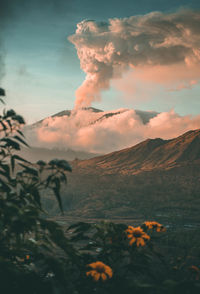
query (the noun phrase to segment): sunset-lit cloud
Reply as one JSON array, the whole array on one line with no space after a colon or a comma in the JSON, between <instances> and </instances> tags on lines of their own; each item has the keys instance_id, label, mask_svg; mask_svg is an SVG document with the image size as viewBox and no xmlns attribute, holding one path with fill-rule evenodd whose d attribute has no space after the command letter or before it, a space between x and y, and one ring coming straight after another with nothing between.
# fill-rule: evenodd
<instances>
[{"instance_id":1,"label":"sunset-lit cloud","mask_svg":"<svg viewBox=\"0 0 200 294\"><path fill-rule=\"evenodd\" d=\"M183 89L189 89L200 81L200 12L182 10L178 12L169 14L158 12L153 12L145 15L133 16L126 18L116 19L111 19L107 22L98 22L85 20L79 23L75 34L68 38L75 45L80 62L81 67L86 74L86 77L82 85L76 90L76 107L90 106L93 101L98 101L101 96L101 91L109 89L111 80L118 78L117 82L112 85L117 85L118 89L126 92L127 87L123 86L123 80L119 81L122 76L132 80L132 85L133 95L137 88L139 83L160 85L169 91L175 91Z\"/></svg>"},{"instance_id":2,"label":"sunset-lit cloud","mask_svg":"<svg viewBox=\"0 0 200 294\"><path fill-rule=\"evenodd\" d=\"M180 63L181 64L175 64L170 66L164 65L146 66L142 66L136 70L130 70L125 73L121 79L113 80L111 85L123 93L124 98L129 98L134 101L142 101L153 98L156 93L159 89L170 92L174 91L178 91L186 89L191 89L199 83L200 77L200 64L196 64L192 66L187 71L184 64Z\"/></svg>"},{"instance_id":3,"label":"sunset-lit cloud","mask_svg":"<svg viewBox=\"0 0 200 294\"><path fill-rule=\"evenodd\" d=\"M120 109L112 112L116 115L110 115L111 112L93 112L90 110L84 110L72 111L71 116L53 117L49 117L30 131L30 128L26 135L29 141L30 145L52 148L80 150L88 151L98 153L105 153L117 150L134 145L148 138L155 138L159 137L165 139L170 139L192 129L200 128L200 115L196 116L180 116L172 110L168 112L164 112L159 114L154 113L149 120L149 112L143 112L143 120L134 110L124 109ZM146 118L147 123L144 122Z\"/></svg>"}]
</instances>

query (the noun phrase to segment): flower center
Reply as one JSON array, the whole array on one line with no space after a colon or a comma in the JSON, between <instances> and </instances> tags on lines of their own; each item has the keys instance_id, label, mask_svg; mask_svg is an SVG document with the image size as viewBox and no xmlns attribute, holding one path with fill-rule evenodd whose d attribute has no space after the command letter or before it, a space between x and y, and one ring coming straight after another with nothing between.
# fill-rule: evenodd
<instances>
[{"instance_id":1,"label":"flower center","mask_svg":"<svg viewBox=\"0 0 200 294\"><path fill-rule=\"evenodd\" d=\"M139 230L135 230L134 233L133 233L136 238L139 237L143 236L142 235L142 232Z\"/></svg>"},{"instance_id":2,"label":"flower center","mask_svg":"<svg viewBox=\"0 0 200 294\"><path fill-rule=\"evenodd\" d=\"M105 268L101 265L99 265L96 267L96 271L98 271L100 273L104 273L105 272Z\"/></svg>"}]
</instances>

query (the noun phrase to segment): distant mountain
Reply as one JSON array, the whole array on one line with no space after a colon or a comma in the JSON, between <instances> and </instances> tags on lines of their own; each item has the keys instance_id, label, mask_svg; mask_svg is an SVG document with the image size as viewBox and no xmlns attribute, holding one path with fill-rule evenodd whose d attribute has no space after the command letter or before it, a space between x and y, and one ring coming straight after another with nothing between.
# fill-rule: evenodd
<instances>
[{"instance_id":1,"label":"distant mountain","mask_svg":"<svg viewBox=\"0 0 200 294\"><path fill-rule=\"evenodd\" d=\"M97 156L98 154L81 151L76 151L69 149L65 150L53 148L53 149L44 148L36 147L27 148L21 147L21 150L17 153L21 156L27 160L34 163L41 159L48 162L49 161L54 158L67 160L67 161L88 159Z\"/></svg>"},{"instance_id":2,"label":"distant mountain","mask_svg":"<svg viewBox=\"0 0 200 294\"><path fill-rule=\"evenodd\" d=\"M118 115L130 110L131 109L122 109L110 111L106 112L106 113L102 110L91 107L86 107L88 108L82 108L81 110L89 111L94 114L96 113L96 117L94 116L93 120L89 123L92 124L93 124L99 121L101 121L108 118L112 116ZM50 118L62 117L66 116L69 117L76 114L77 111L75 110L63 110L49 117L43 119L33 124L26 127L27 130L39 127L46 119L52 117ZM135 112L140 118L144 124L148 123L150 119L158 115L158 112L152 111L147 111L135 110ZM102 112L102 116L101 114Z\"/></svg>"},{"instance_id":3,"label":"distant mountain","mask_svg":"<svg viewBox=\"0 0 200 294\"><path fill-rule=\"evenodd\" d=\"M65 116L69 117L69 116L74 114L76 112L72 110L64 110L62 111L61 111L57 113L43 119L37 122L32 124L33 125L26 126L29 128L34 128L40 126L46 119L51 117L52 118L61 117ZM84 110L88 110L95 113L103 112L104 111L91 107L87 107L89 108L81 108Z\"/></svg>"},{"instance_id":4,"label":"distant mountain","mask_svg":"<svg viewBox=\"0 0 200 294\"><path fill-rule=\"evenodd\" d=\"M174 139L168 140L164 140L159 138L155 139L148 139L140 143L135 146L118 151L110 153L109 154L82 161L77 161L73 163L75 169L78 169L84 172L90 173L117 174L136 174L145 171L150 171L154 169L166 169L196 163L200 163L200 130L193 130L195 131L190 131Z\"/></svg>"},{"instance_id":5,"label":"distant mountain","mask_svg":"<svg viewBox=\"0 0 200 294\"><path fill-rule=\"evenodd\" d=\"M124 108L110 111L103 111L92 107L75 110L64 110L37 122L33 124L25 126L23 131L29 144L33 149L23 152L30 158L37 158L41 155L49 158L50 155L54 156L57 153L62 156L62 152L66 153L64 155L68 160L72 160L76 158L83 159L87 159L106 152L103 147L98 145L105 144L100 139L95 147L95 139L91 145L86 142L90 135L84 135L88 132L87 127L94 128L94 136L98 137L98 133L102 131L106 133L107 129L106 126L115 121L123 121L126 116L126 112L132 116L138 116L137 120L141 121L145 124L159 113L154 112L144 111L125 109ZM114 150L116 144L111 143L109 146L108 150ZM118 149L122 148L121 145Z\"/></svg>"}]
</instances>

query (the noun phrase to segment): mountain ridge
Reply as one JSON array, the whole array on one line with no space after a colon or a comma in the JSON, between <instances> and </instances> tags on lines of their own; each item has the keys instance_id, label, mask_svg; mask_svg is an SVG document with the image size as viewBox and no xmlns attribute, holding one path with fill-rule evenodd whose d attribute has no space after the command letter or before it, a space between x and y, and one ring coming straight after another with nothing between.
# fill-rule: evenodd
<instances>
[{"instance_id":1,"label":"mountain ridge","mask_svg":"<svg viewBox=\"0 0 200 294\"><path fill-rule=\"evenodd\" d=\"M109 111L105 111L92 107L86 107L88 108L83 108L76 110L64 110L47 117L36 122L32 124L27 126L29 129L30 127L32 128L36 127L43 123L46 119L51 118L53 118L67 116L69 117L75 113L79 110L83 110L92 112L93 113L102 113L102 116L99 117L95 119L94 120L91 124L95 124L97 122L110 117L116 115L123 113L123 112L131 110L132 109L125 109L127 108L113 110ZM150 119L154 117L159 114L158 112L154 111L144 111L135 109L136 116L137 115L138 115L144 124L148 123Z\"/></svg>"},{"instance_id":2,"label":"mountain ridge","mask_svg":"<svg viewBox=\"0 0 200 294\"><path fill-rule=\"evenodd\" d=\"M168 140L164 140L159 138L153 139L148 139L134 146L86 160L75 160L71 162L73 172L68 175L68 186L63 192L63 204L65 211L65 215L73 217L112 219L114 218L123 219L156 219L161 223L170 224L172 220L181 224L185 223L192 224L199 223L200 192L200 129L187 132L176 138ZM58 209L53 201L51 207L51 213L54 214L58 213ZM46 203L48 203L48 198L47 196ZM46 207L49 208L50 204Z\"/></svg>"},{"instance_id":3,"label":"mountain ridge","mask_svg":"<svg viewBox=\"0 0 200 294\"><path fill-rule=\"evenodd\" d=\"M72 164L76 171L82 172L93 173L93 172L107 174L113 174L117 173L126 174L135 174L144 171L149 171L155 169L167 169L193 163L200 161L200 129L189 131L176 138L168 140L164 140L160 138L152 139L148 139L134 146L86 160L77 161L73 161Z\"/></svg>"}]
</instances>

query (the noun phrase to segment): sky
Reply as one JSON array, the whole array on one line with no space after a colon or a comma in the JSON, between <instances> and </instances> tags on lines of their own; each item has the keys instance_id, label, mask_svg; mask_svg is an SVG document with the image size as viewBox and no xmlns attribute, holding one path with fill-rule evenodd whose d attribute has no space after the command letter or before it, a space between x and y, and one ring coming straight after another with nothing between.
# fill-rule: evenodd
<instances>
[{"instance_id":1,"label":"sky","mask_svg":"<svg viewBox=\"0 0 200 294\"><path fill-rule=\"evenodd\" d=\"M97 24L98 30L103 23L107 24L112 20L120 19L122 24L127 19L139 15L144 18L146 14L160 12L168 15L190 10L196 11L200 10L200 2L196 0L165 1L161 0L130 0L118 1L62 0L20 0L7 1L0 0L1 5L0 20L0 46L2 63L0 72L1 80L1 86L5 88L7 93L7 106L15 109L25 117L27 123L31 123L65 109L73 109L78 103L77 92L88 74L87 70L84 66L79 53L82 49L87 52L88 47L80 44L80 38L85 38L84 32L76 36L77 24L85 21L85 25ZM160 112L174 110L181 115L191 114L195 115L199 114L200 105L199 98L200 88L198 80L198 73L190 78L184 76L176 77L174 72L185 71L185 68L172 68L171 72L167 72L167 67L170 60L155 62L150 60L155 66L152 70L146 67L145 62L137 64L135 68L131 69L128 62L121 62L123 68L119 69L120 73L110 75L103 85L97 80L99 89L89 99L92 106L100 109L107 110L122 108L130 108L156 111ZM173 83L169 77L166 84L158 79L159 71L159 63L165 66L167 76L173 75L180 83ZM99 37L93 31L91 35L94 43ZM80 60L83 64L80 69ZM87 65L90 60L85 60ZM88 106L88 102L82 106ZM164 71L163 78L166 76Z\"/></svg>"}]
</instances>

